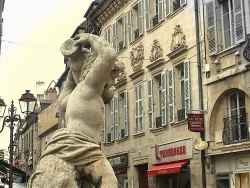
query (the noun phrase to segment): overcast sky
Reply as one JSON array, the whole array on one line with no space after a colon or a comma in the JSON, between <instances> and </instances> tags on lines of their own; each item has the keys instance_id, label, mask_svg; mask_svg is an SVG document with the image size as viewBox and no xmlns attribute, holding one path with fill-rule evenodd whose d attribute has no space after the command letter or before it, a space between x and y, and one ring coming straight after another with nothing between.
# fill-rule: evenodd
<instances>
[{"instance_id":1,"label":"overcast sky","mask_svg":"<svg viewBox=\"0 0 250 188\"><path fill-rule=\"evenodd\" d=\"M79 25L84 21L83 17L92 0L43 0L39 1L35 0L5 0L3 15L3 31L0 62L0 95L9 108L12 100L13 100L16 107L20 109L18 100L23 92L28 89L31 90L31 93L36 94L36 81L45 81L45 87L46 89L52 80L57 81L64 69L63 57L60 52L60 47L63 42L70 37L78 25ZM9 145L9 141L10 137L9 132L9 128L5 127L3 132L0 135L0 149L7 149ZM0 120L0 126L2 126L2 120ZM6 111L4 115L8 115Z\"/></svg>"}]
</instances>

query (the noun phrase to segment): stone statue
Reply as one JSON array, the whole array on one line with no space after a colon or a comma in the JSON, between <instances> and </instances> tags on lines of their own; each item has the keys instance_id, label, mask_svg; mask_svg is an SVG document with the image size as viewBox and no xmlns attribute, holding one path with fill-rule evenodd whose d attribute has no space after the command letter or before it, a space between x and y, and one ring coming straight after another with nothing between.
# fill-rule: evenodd
<instances>
[{"instance_id":1,"label":"stone statue","mask_svg":"<svg viewBox=\"0 0 250 188\"><path fill-rule=\"evenodd\" d=\"M114 92L113 86L116 78L120 72L123 66L116 60L116 53L109 43L97 36L90 34L84 33L78 35L73 39L69 39L62 44L61 51L64 56L69 58L68 62L70 68L65 86L59 97L60 109L65 111L65 120L66 128L61 128L54 133L51 140L46 146L45 150L39 160L36 171L30 178L28 184L27 188L70 188L85 187L118 188L118 184L117 179L110 164L106 158L102 153L100 149L101 133L101 128L103 124L103 115L104 103L109 103L113 96ZM86 48L91 47L91 51Z\"/></svg>"}]
</instances>

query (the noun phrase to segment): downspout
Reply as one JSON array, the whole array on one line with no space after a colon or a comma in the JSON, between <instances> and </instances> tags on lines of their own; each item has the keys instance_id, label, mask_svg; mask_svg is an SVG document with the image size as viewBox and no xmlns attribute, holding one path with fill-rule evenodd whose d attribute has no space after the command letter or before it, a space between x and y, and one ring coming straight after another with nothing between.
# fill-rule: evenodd
<instances>
[{"instance_id":1,"label":"downspout","mask_svg":"<svg viewBox=\"0 0 250 188\"><path fill-rule=\"evenodd\" d=\"M199 104L200 112L204 113L203 99L203 95L202 78L202 70L201 65L200 46L200 42L199 19L199 15L198 4L198 0L194 0L195 19L196 38L197 59L198 77L199 98ZM205 150L201 150L201 158L202 176L202 187L204 188L206 187L206 183L205 164ZM205 129L204 132L200 132L200 137L204 142L205 140Z\"/></svg>"}]
</instances>

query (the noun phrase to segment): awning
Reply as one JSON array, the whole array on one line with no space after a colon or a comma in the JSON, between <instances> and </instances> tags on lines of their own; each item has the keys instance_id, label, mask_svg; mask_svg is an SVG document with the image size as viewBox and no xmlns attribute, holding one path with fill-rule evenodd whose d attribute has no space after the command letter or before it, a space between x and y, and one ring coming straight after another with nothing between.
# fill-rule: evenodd
<instances>
[{"instance_id":1,"label":"awning","mask_svg":"<svg viewBox=\"0 0 250 188\"><path fill-rule=\"evenodd\" d=\"M8 171L9 171L10 167L10 165L4 161L2 160L0 160L0 167L3 167L1 168L2 170L1 169L2 173L4 168L5 170ZM26 175L26 173L19 169L13 166L13 174L20 176Z\"/></svg>"},{"instance_id":2,"label":"awning","mask_svg":"<svg viewBox=\"0 0 250 188\"><path fill-rule=\"evenodd\" d=\"M179 173L180 172L180 168L187 163L189 162L187 161L180 161L182 162L177 162L165 164L154 166L150 168L147 172L148 176L162 175L165 174Z\"/></svg>"}]
</instances>

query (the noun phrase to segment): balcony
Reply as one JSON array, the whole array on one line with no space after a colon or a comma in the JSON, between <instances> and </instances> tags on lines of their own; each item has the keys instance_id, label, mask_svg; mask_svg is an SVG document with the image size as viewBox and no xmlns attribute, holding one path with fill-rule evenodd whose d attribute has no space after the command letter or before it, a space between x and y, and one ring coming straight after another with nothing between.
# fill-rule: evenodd
<instances>
[{"instance_id":1,"label":"balcony","mask_svg":"<svg viewBox=\"0 0 250 188\"><path fill-rule=\"evenodd\" d=\"M157 25L158 23L158 14L156 14L152 19L153 23L153 27Z\"/></svg>"},{"instance_id":2,"label":"balcony","mask_svg":"<svg viewBox=\"0 0 250 188\"><path fill-rule=\"evenodd\" d=\"M123 41L119 42L119 51L123 50L124 48Z\"/></svg>"},{"instance_id":3,"label":"balcony","mask_svg":"<svg viewBox=\"0 0 250 188\"><path fill-rule=\"evenodd\" d=\"M242 114L244 115L239 115L225 118L223 119L224 125L224 127L222 135L223 143L226 145L231 144L248 141L249 139L248 127L246 119L246 114Z\"/></svg>"},{"instance_id":4,"label":"balcony","mask_svg":"<svg viewBox=\"0 0 250 188\"><path fill-rule=\"evenodd\" d=\"M135 39L139 38L139 28L138 28L134 30L134 39L137 40Z\"/></svg>"},{"instance_id":5,"label":"balcony","mask_svg":"<svg viewBox=\"0 0 250 188\"><path fill-rule=\"evenodd\" d=\"M186 119L185 108L181 108L183 109L180 109L177 111L178 121L182 121Z\"/></svg>"}]
</instances>

